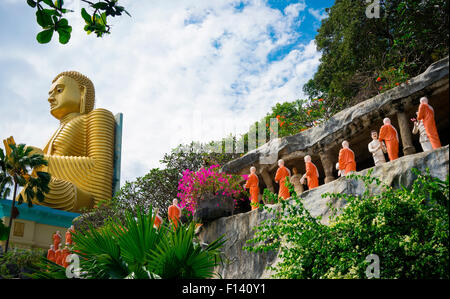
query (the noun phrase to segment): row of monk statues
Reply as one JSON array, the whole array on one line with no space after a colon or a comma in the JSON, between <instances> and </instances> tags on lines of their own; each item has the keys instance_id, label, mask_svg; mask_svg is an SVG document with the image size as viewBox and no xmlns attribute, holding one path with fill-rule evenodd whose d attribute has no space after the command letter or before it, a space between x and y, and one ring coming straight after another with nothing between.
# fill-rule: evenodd
<instances>
[{"instance_id":1,"label":"row of monk statues","mask_svg":"<svg viewBox=\"0 0 450 299\"><path fill-rule=\"evenodd\" d=\"M279 184L278 197L284 199L290 198L289 190L285 183L287 179L293 184L295 192L299 194L303 192L303 186L306 182L309 190L316 188L319 184L319 172L316 166L312 161L311 156L308 155L304 157L305 167L305 174L301 177L294 166L293 170L294 174L291 176L290 170L284 166L284 159L278 160L278 168L275 175L274 181ZM371 131L371 136L372 140L368 145L368 150L372 154L375 166L386 163L385 153L388 154L389 162L397 159L399 155L399 136L397 130L391 123L390 118L384 118L379 133L375 130ZM422 147L423 151L429 151L441 147L441 145L435 122L433 108L429 105L427 97L421 97L419 108L416 114L416 118L411 119L414 123L413 134L421 133L419 140ZM350 148L349 142L344 140L340 149L336 168L338 171L338 176L345 176L356 171L356 161L355 154ZM249 190L252 209L256 209L259 201L259 181L256 173L256 169L253 165L250 169L250 174L244 187Z\"/></svg>"},{"instance_id":2,"label":"row of monk statues","mask_svg":"<svg viewBox=\"0 0 450 299\"><path fill-rule=\"evenodd\" d=\"M168 209L168 218L169 222L173 227L175 230L177 227L181 217L181 209L178 204L178 199L174 198L176 199L173 199L172 204ZM155 229L156 227L158 230L163 222L162 218L159 214L159 210L157 207L154 212L154 220L153 220Z\"/></svg>"},{"instance_id":3,"label":"row of monk statues","mask_svg":"<svg viewBox=\"0 0 450 299\"><path fill-rule=\"evenodd\" d=\"M52 236L53 242L47 252L47 259L53 262L66 268L68 265L67 257L71 254L71 248L73 244L72 238L72 234L74 231L74 227L73 225L65 232L65 245L63 248L61 243L62 237L60 231L56 231Z\"/></svg>"}]
</instances>

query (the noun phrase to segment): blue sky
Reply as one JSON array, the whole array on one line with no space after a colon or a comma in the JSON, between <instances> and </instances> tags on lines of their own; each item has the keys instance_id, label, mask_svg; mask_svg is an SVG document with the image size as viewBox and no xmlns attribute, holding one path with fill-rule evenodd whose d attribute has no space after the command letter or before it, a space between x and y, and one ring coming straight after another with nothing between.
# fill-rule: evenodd
<instances>
[{"instance_id":1,"label":"blue sky","mask_svg":"<svg viewBox=\"0 0 450 299\"><path fill-rule=\"evenodd\" d=\"M46 46L38 44L35 37L39 30L33 10L27 6L25 0L0 0L0 7L0 115L0 137L14 136L17 142L43 147L59 124L49 113L47 94L52 79L60 72L75 69L90 77L96 87L96 107L124 113L122 181L144 175L151 167L159 167L162 156L177 144L193 140L206 142L219 139L230 133L241 134L248 130L249 126L263 117L277 102L290 101L303 97L302 87L313 75L319 63L320 53L316 50L313 40L321 20L325 15L324 7L331 7L334 1L220 0L155 0L149 1L119 0L132 15L113 19L112 34L100 39L83 31L83 21L79 14L80 0L66 0L65 4L77 11L67 16L74 32L68 45L60 45L56 38Z\"/></svg>"}]
</instances>

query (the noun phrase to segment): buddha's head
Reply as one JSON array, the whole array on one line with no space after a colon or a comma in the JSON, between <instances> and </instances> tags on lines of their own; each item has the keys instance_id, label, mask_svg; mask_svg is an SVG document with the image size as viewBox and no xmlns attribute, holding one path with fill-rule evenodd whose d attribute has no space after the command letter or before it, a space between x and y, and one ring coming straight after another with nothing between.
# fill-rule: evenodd
<instances>
[{"instance_id":1,"label":"buddha's head","mask_svg":"<svg viewBox=\"0 0 450 299\"><path fill-rule=\"evenodd\" d=\"M71 113L78 113L83 114L88 113L93 110L95 99L95 92L93 84L87 77L75 71L70 71L66 72L63 72L56 76L52 83L49 93L50 112L55 118L60 119Z\"/></svg>"}]
</instances>

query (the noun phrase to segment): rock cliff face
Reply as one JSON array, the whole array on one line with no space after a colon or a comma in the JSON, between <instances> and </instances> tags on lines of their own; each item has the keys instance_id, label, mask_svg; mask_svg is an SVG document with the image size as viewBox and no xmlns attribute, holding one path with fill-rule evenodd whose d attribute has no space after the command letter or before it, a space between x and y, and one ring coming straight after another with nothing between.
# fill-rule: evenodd
<instances>
[{"instance_id":1,"label":"rock cliff face","mask_svg":"<svg viewBox=\"0 0 450 299\"><path fill-rule=\"evenodd\" d=\"M254 233L253 228L259 225L264 220L272 216L264 211L255 210L248 212L218 219L203 226L198 236L207 244L225 233L227 241L224 248L224 253L228 260L223 265L218 267L217 271L222 278L246 278L250 279L261 278L270 278L271 274L266 268L276 263L278 254L273 252L265 253L253 253L242 250L242 247L246 245L246 241L252 238ZM434 151L405 156L394 161L373 168L372 176L376 176L388 185L395 187L402 185L406 187L411 186L414 179L411 169L416 168L423 172L428 168L432 176L445 180L449 173L449 149L448 145ZM305 206L313 216L322 216L322 223L327 224L330 210L327 204L328 200L321 197L323 193L331 192L353 194L362 194L364 190L363 182L341 178L332 182L301 194ZM344 207L345 203L339 202L334 205L340 208ZM357 173L365 175L369 169ZM375 186L372 192L377 192Z\"/></svg>"}]
</instances>

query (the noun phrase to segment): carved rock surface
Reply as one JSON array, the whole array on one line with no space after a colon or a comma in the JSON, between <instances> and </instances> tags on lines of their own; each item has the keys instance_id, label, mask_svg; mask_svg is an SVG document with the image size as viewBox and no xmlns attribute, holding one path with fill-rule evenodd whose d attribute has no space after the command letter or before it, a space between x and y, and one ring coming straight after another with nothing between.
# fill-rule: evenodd
<instances>
[{"instance_id":1,"label":"carved rock surface","mask_svg":"<svg viewBox=\"0 0 450 299\"><path fill-rule=\"evenodd\" d=\"M199 233L200 239L206 243L212 242L224 233L227 241L224 247L224 253L228 260L224 265L217 268L217 272L224 278L240 278L245 279L270 278L271 274L266 268L278 262L277 253L272 252L264 253L253 253L242 250L247 241L253 237L254 233L253 228L258 225L264 220L273 217L265 211L254 210L249 212L235 215L230 217L223 217L203 226ZM372 175L377 177L387 184L394 187L404 186L410 187L415 177L410 169L415 168L424 173L427 167L432 175L445 181L449 172L449 145L433 151L406 156L380 166L373 167ZM313 216L322 216L322 223L327 224L330 211L327 205L328 200L321 197L322 193L333 192L352 194L362 194L364 190L363 182L341 178L334 181L301 194L305 206ZM346 203L338 202L335 206L342 208ZM356 173L365 175L368 169ZM373 187L372 192L377 192L377 188Z\"/></svg>"}]
</instances>

